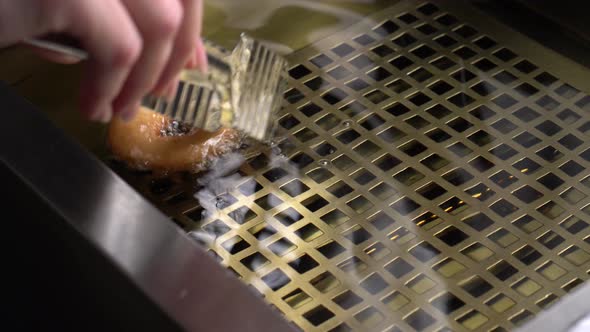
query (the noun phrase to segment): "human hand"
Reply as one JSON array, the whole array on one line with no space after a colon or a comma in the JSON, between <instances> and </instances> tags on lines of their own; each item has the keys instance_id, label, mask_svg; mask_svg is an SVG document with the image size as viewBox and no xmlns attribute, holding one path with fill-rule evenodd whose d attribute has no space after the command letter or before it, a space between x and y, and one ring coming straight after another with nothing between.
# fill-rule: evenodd
<instances>
[{"instance_id":1,"label":"human hand","mask_svg":"<svg viewBox=\"0 0 590 332\"><path fill-rule=\"evenodd\" d=\"M185 67L194 68L206 71L207 59L201 37L201 31L203 4L201 0L0 0L0 45L7 45L51 33L63 33L78 39L89 56L88 65L81 88L80 109L89 118L97 121L108 122L115 114L127 119L133 117L139 107L140 100L147 94L168 95L176 89L178 73ZM46 51L41 53L45 58L64 63L71 63L73 59L64 58Z\"/></svg>"}]
</instances>

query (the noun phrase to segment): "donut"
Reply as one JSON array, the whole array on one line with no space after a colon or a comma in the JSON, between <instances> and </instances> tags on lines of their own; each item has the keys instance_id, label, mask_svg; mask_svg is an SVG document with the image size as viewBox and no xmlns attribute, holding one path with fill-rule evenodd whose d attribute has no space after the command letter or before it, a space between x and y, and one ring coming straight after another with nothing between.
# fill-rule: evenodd
<instances>
[{"instance_id":1,"label":"donut","mask_svg":"<svg viewBox=\"0 0 590 332\"><path fill-rule=\"evenodd\" d=\"M183 124L141 106L134 118L128 122L116 117L112 120L108 129L108 144L115 157L133 169L144 170L150 170L158 172L175 172L188 171L195 172L203 170L209 161L239 147L241 136L238 131L231 129L222 129L215 132L193 129Z\"/></svg>"}]
</instances>

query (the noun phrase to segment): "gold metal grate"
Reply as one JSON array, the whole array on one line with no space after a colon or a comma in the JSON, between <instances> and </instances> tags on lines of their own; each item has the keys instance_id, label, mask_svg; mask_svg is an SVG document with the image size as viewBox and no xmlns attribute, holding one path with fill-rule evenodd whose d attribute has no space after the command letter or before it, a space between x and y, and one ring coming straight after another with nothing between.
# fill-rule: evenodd
<instances>
[{"instance_id":1,"label":"gold metal grate","mask_svg":"<svg viewBox=\"0 0 590 332\"><path fill-rule=\"evenodd\" d=\"M248 160L237 173L219 174L217 180L184 176L157 180L149 174L122 174L186 230L210 246L210 252L304 331L502 331L514 329L588 279L590 264L590 105L589 87L579 78L589 72L453 0L430 3L404 1L368 20L292 55L290 89L286 94L286 107L279 123L285 132L270 149Z\"/></svg>"}]
</instances>

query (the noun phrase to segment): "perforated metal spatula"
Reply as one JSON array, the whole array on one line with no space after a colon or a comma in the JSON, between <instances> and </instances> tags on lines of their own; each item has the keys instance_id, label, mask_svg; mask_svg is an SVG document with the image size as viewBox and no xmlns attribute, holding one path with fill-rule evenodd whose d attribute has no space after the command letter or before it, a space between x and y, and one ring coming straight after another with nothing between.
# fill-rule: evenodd
<instances>
[{"instance_id":1,"label":"perforated metal spatula","mask_svg":"<svg viewBox=\"0 0 590 332\"><path fill-rule=\"evenodd\" d=\"M254 39L242 34L239 43L231 53L210 43L205 42L209 64L209 72L205 74L195 70L185 70L182 74L176 96L171 101L161 97L150 96L144 97L143 104L152 110L194 127L213 132L223 127L236 129L253 138L263 141L272 138L277 113L280 108L285 85L286 60ZM86 60L88 56L80 47L66 40L53 37L28 40L25 43L41 48Z\"/></svg>"}]
</instances>

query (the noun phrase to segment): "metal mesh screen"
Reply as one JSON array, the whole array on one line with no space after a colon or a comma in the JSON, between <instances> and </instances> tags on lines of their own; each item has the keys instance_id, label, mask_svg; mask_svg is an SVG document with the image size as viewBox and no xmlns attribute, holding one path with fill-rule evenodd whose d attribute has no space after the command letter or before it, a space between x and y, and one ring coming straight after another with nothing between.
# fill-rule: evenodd
<instances>
[{"instance_id":1,"label":"metal mesh screen","mask_svg":"<svg viewBox=\"0 0 590 332\"><path fill-rule=\"evenodd\" d=\"M159 179L149 174L121 173L182 227L210 246L210 252L304 331L504 331L513 329L588 279L590 263L590 142L590 96L561 74L584 70L564 59L551 68L545 65L555 54L500 26L485 24L481 14L451 2L429 3L405 1L372 18L291 55L290 86L280 124L284 132L272 147L249 159L236 173L218 174L229 190L207 190L207 182L188 175ZM523 42L529 51L522 55Z\"/></svg>"}]
</instances>

